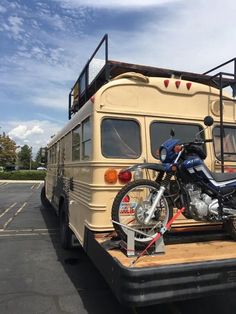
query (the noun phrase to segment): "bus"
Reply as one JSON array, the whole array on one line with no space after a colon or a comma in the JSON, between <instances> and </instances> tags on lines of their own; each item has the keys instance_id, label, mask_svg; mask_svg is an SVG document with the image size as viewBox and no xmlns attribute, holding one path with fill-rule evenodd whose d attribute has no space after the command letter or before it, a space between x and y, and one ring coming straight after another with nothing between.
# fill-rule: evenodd
<instances>
[{"instance_id":1,"label":"bus","mask_svg":"<svg viewBox=\"0 0 236 314\"><path fill-rule=\"evenodd\" d=\"M59 217L60 240L63 248L70 249L75 238L78 241L102 273L120 301L127 305L145 305L170 301L186 298L186 290L183 285L173 284L174 280L184 280L190 287L188 298L220 291L236 288L236 276L232 275L231 268L236 266L236 243L229 241L232 247L226 258L225 253L217 257L213 253L207 257L200 253L193 259L169 263L160 263L161 256L156 257L160 267L155 266L154 259L137 268L131 268L122 253L112 253L100 243L107 240L112 233L111 209L114 198L122 186L135 179L125 176L122 170L131 165L145 162L158 163L160 158L156 152L162 142L168 138L171 128L175 130L176 137L186 141L193 139L197 132L202 131L206 139L213 139L213 143L206 143L204 149L207 155L205 162L212 171L234 171L236 167L236 116L234 94L232 97L225 88L235 86L235 75L226 77L220 72L215 74L219 67L213 68L213 74L198 74L107 60L107 34L102 40L72 88L69 97L69 120L64 127L48 144L47 173L41 196L44 205L52 205ZM182 216L174 225L175 230L189 227L207 229L207 223L188 221ZM203 118L210 114L214 119L214 126L204 129ZM160 288L159 278L169 278L165 284L165 295ZM209 280L206 286L206 277L211 275L223 277L219 280ZM154 180L156 173L149 171L148 176ZM153 283L150 273L157 276L157 282ZM221 275L223 261L225 277ZM170 274L173 270L175 264L176 276ZM198 284L191 282L196 275ZM235 58L225 64L235 62ZM221 230L223 226L214 226ZM119 269L115 275L114 269ZM201 268L204 272L201 278ZM185 271L183 267L187 263ZM131 282L135 285L130 287ZM142 292L140 287L142 281Z\"/></svg>"}]
</instances>

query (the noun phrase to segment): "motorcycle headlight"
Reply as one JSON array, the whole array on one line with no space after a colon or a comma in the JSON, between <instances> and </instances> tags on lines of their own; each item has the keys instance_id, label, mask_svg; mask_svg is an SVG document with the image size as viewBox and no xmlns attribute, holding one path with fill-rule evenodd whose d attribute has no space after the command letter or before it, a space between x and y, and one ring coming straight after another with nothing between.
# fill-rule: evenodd
<instances>
[{"instance_id":1,"label":"motorcycle headlight","mask_svg":"<svg viewBox=\"0 0 236 314\"><path fill-rule=\"evenodd\" d=\"M160 158L161 162L165 162L165 160L167 156L167 149L163 147L162 147L160 151Z\"/></svg>"}]
</instances>

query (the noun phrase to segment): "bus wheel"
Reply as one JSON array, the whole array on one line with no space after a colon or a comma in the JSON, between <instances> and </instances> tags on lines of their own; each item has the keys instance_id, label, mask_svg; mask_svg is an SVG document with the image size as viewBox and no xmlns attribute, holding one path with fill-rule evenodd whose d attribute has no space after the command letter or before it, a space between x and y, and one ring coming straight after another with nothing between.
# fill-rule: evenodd
<instances>
[{"instance_id":1,"label":"bus wheel","mask_svg":"<svg viewBox=\"0 0 236 314\"><path fill-rule=\"evenodd\" d=\"M64 201L60 209L59 216L59 223L60 239L61 245L64 249L68 250L72 248L72 232L70 228L69 227L69 220L67 207L65 201Z\"/></svg>"},{"instance_id":2,"label":"bus wheel","mask_svg":"<svg viewBox=\"0 0 236 314\"><path fill-rule=\"evenodd\" d=\"M51 207L51 203L49 201L46 196L45 187L44 185L41 191L41 202L44 208L46 209Z\"/></svg>"}]
</instances>

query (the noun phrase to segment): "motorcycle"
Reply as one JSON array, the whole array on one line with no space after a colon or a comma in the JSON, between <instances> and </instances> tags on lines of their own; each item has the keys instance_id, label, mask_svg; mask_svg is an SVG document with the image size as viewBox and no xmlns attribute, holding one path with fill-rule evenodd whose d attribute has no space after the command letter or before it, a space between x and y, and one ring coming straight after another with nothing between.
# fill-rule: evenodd
<instances>
[{"instance_id":1,"label":"motorcycle","mask_svg":"<svg viewBox=\"0 0 236 314\"><path fill-rule=\"evenodd\" d=\"M175 139L173 129L171 132L171 138L164 142L159 149L159 156L161 163L145 163L132 166L124 170L126 172L133 172L133 177L138 178L124 186L115 197L112 208L112 219L114 227L119 236L126 242L128 228L134 231L134 238L136 246L140 246L147 245L167 223L173 217L173 208L180 208L185 207L184 216L189 219L208 222L223 222L224 226L232 238L236 240L236 173L219 173L211 172L203 161L206 157L203 147L205 143L214 141L211 139L205 140L201 137L203 131L214 123L213 118L207 115L204 119L205 129L197 133L193 142L182 143L180 139ZM140 178L141 174L148 169L158 172L155 180L146 179Z\"/></svg>"}]
</instances>

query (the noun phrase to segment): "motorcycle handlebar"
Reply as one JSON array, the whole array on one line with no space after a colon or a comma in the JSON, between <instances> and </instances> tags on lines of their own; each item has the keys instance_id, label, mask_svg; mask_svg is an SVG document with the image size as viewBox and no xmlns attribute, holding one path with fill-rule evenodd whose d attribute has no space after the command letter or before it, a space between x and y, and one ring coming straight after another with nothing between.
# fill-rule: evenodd
<instances>
[{"instance_id":1,"label":"motorcycle handlebar","mask_svg":"<svg viewBox=\"0 0 236 314\"><path fill-rule=\"evenodd\" d=\"M199 146L205 143L213 142L213 139L206 139L206 140L194 142L183 143L183 145L199 145Z\"/></svg>"}]
</instances>

